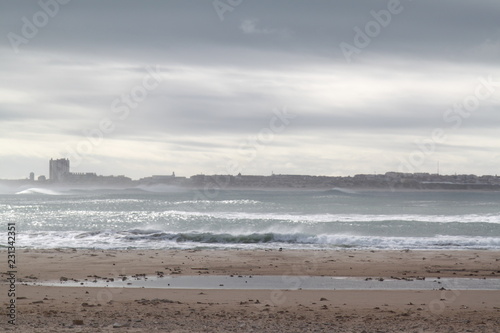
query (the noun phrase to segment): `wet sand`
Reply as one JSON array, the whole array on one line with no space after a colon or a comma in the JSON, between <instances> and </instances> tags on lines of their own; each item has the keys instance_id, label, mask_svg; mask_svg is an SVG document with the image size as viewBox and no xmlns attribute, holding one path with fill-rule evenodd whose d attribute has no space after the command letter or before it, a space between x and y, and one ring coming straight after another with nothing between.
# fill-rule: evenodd
<instances>
[{"instance_id":1,"label":"wet sand","mask_svg":"<svg viewBox=\"0 0 500 333\"><path fill-rule=\"evenodd\" d=\"M132 279L146 275L164 276L201 275L279 275L292 283L297 276L345 276L350 277L412 279L430 277L500 278L500 251L366 251L344 250L337 251L259 250L254 251L224 250L113 251L64 249L60 250L18 250L17 321L16 329L21 332L353 332L500 332L500 290L455 290L448 285L441 290L233 290L61 287L29 286L21 283L53 280L86 281L113 279ZM7 286L3 284L0 328L10 329L6 318Z\"/></svg>"}]
</instances>

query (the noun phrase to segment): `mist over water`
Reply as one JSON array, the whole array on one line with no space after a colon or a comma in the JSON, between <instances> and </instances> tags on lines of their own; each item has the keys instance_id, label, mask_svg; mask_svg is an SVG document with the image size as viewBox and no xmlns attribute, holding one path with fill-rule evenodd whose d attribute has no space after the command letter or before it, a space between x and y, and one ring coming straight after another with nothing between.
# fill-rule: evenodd
<instances>
[{"instance_id":1,"label":"mist over water","mask_svg":"<svg viewBox=\"0 0 500 333\"><path fill-rule=\"evenodd\" d=\"M135 248L153 249L170 248L293 248L324 249L353 248L388 249L500 249L500 192L450 191L347 191L339 189L313 191L309 190L282 191L276 190L220 190L213 193L212 199L201 199L198 191L167 186L156 186L118 190L94 189L46 189L28 188L13 192L0 194L0 218L6 222L15 222L18 232L17 246L21 247L44 248L62 247L112 249Z\"/></svg>"}]
</instances>

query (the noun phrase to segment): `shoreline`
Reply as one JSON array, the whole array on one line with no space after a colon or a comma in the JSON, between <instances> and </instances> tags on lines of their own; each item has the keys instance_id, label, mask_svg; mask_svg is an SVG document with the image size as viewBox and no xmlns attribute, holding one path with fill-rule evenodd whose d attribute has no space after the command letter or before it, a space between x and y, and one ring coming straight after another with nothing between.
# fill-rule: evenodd
<instances>
[{"instance_id":1,"label":"shoreline","mask_svg":"<svg viewBox=\"0 0 500 333\"><path fill-rule=\"evenodd\" d=\"M53 249L47 250L17 249L17 313L16 328L23 332L173 332L177 333L198 332L357 332L394 331L417 332L465 332L470 331L497 332L500 325L500 290L455 290L448 286L442 290L333 290L189 289L119 288L79 286L71 287L26 285L25 282L57 280L89 280L118 279L125 276L157 275L159 271L166 276L226 276L231 274L280 276L291 283L300 276L400 277L408 278L437 276L455 278L500 279L500 251L473 251L469 250L443 251L311 250L253 250L95 250ZM7 330L6 304L5 299L0 310ZM1 288L5 294L7 276L3 272Z\"/></svg>"},{"instance_id":2,"label":"shoreline","mask_svg":"<svg viewBox=\"0 0 500 333\"><path fill-rule=\"evenodd\" d=\"M161 271L164 275L272 275L362 277L385 277L411 278L422 277L441 277L500 278L500 250L359 250L353 249L331 250L282 250L260 249L256 250L214 249L129 250L65 249L21 249L17 249L18 271L37 279L24 278L28 280L58 280L63 274L67 278L81 279L90 275L111 276L143 274L154 275ZM6 249L1 249L0 255L6 254Z\"/></svg>"}]
</instances>

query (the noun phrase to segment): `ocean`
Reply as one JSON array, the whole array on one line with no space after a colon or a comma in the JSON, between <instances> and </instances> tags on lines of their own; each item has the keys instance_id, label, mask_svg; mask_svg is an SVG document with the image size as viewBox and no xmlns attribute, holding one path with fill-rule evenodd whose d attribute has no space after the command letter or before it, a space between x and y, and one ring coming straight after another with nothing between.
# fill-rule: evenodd
<instances>
[{"instance_id":1,"label":"ocean","mask_svg":"<svg viewBox=\"0 0 500 333\"><path fill-rule=\"evenodd\" d=\"M17 235L16 244L18 248L48 249L53 248L134 249L225 249L229 248L250 249L340 249L344 248L367 249L423 249L456 250L465 249L500 250L500 192L460 191L358 191L338 189L324 190L242 190L224 189L207 192L161 185L116 190L96 189L58 189L28 188L17 191L0 191L0 218L7 231L7 222L16 223ZM7 246L6 236L0 240L0 246Z\"/></svg>"}]
</instances>

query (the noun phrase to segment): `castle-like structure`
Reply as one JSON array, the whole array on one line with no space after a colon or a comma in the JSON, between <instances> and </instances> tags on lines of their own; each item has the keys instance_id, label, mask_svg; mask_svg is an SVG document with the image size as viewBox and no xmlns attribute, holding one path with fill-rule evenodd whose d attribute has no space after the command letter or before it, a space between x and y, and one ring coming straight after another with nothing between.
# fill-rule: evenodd
<instances>
[{"instance_id":1,"label":"castle-like structure","mask_svg":"<svg viewBox=\"0 0 500 333\"><path fill-rule=\"evenodd\" d=\"M61 182L70 183L125 183L133 181L129 178L124 176L99 176L95 173L91 172L77 172L79 173L70 172L70 163L69 159L51 159L49 162L49 181L53 183L63 183Z\"/></svg>"},{"instance_id":2,"label":"castle-like structure","mask_svg":"<svg viewBox=\"0 0 500 333\"><path fill-rule=\"evenodd\" d=\"M70 163L69 159L51 159L49 162L49 177L50 181L55 182L61 182L65 180L70 174Z\"/></svg>"}]
</instances>

